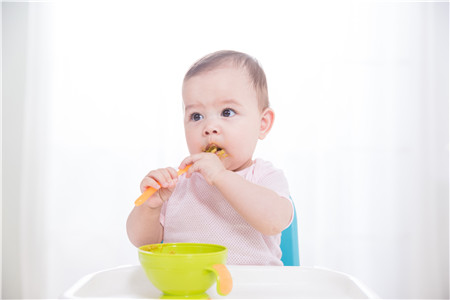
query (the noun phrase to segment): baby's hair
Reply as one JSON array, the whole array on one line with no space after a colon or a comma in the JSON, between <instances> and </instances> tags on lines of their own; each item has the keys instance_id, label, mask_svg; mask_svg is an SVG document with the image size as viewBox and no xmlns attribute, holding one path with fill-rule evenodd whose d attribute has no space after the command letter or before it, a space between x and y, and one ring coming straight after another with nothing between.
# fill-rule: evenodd
<instances>
[{"instance_id":1,"label":"baby's hair","mask_svg":"<svg viewBox=\"0 0 450 300\"><path fill-rule=\"evenodd\" d=\"M202 58L193 64L186 74L183 82L185 82L189 79L204 72L210 71L228 62L234 63L236 67L244 67L248 73L258 98L258 105L261 111L268 107L269 107L268 91L265 73L258 61L253 57L247 54L240 52L229 50L222 50L207 55Z\"/></svg>"}]
</instances>

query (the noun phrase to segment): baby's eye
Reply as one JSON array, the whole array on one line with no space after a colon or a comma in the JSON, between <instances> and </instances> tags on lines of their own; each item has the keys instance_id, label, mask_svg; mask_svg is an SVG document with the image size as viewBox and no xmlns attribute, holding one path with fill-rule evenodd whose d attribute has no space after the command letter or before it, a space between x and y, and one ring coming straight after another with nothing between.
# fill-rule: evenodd
<instances>
[{"instance_id":1,"label":"baby's eye","mask_svg":"<svg viewBox=\"0 0 450 300\"><path fill-rule=\"evenodd\" d=\"M197 113L192 113L190 117L191 120L194 121L198 121L204 118L203 117L201 114Z\"/></svg>"},{"instance_id":2,"label":"baby's eye","mask_svg":"<svg viewBox=\"0 0 450 300\"><path fill-rule=\"evenodd\" d=\"M221 115L224 117L231 117L235 115L237 113L232 109L228 108L223 110Z\"/></svg>"}]
</instances>

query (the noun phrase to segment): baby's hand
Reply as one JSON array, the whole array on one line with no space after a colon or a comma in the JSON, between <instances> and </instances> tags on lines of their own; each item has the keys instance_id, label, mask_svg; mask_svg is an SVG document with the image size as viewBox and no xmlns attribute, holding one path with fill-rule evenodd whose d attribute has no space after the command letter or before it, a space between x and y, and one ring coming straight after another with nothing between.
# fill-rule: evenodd
<instances>
[{"instance_id":1,"label":"baby's hand","mask_svg":"<svg viewBox=\"0 0 450 300\"><path fill-rule=\"evenodd\" d=\"M194 154L184 159L180 165L180 169L184 168L188 165L193 164L186 173L186 177L189 178L195 172L200 172L208 183L208 184L213 185L214 181L219 173L226 170L226 169L219 157L213 153L207 153L203 152L203 153Z\"/></svg>"},{"instance_id":2,"label":"baby's hand","mask_svg":"<svg viewBox=\"0 0 450 300\"><path fill-rule=\"evenodd\" d=\"M142 181L140 185L141 192L144 192L148 187L152 187L158 190L144 203L152 208L157 208L161 207L164 202L168 200L172 193L176 185L177 179L178 177L176 169L170 168L159 169L151 171Z\"/></svg>"}]
</instances>

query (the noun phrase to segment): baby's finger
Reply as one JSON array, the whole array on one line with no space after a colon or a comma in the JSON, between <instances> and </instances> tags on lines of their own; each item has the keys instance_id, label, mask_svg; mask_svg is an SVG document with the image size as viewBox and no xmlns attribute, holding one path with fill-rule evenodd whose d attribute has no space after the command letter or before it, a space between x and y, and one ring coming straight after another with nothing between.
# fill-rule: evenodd
<instances>
[{"instance_id":1,"label":"baby's finger","mask_svg":"<svg viewBox=\"0 0 450 300\"><path fill-rule=\"evenodd\" d=\"M189 165L191 165L195 163L197 161L203 157L204 153L199 153L187 157L182 161L179 167L179 169L183 169Z\"/></svg>"},{"instance_id":2,"label":"baby's finger","mask_svg":"<svg viewBox=\"0 0 450 300\"><path fill-rule=\"evenodd\" d=\"M174 187L177 182L178 178L178 174L176 170L173 168L170 167L166 169L169 175L170 175L170 180L166 183L168 183L168 187Z\"/></svg>"},{"instance_id":3,"label":"baby's finger","mask_svg":"<svg viewBox=\"0 0 450 300\"><path fill-rule=\"evenodd\" d=\"M157 169L159 170L154 170L147 174L143 181L144 185L148 184L149 185L145 187L149 187L150 186L155 188L158 189L162 186L164 186L164 184L168 179L166 178L171 177L166 175L165 176L163 169ZM157 185L155 186L154 182L156 182ZM145 179L145 183L144 181Z\"/></svg>"},{"instance_id":4,"label":"baby's finger","mask_svg":"<svg viewBox=\"0 0 450 300\"><path fill-rule=\"evenodd\" d=\"M189 169L187 170L186 174L186 178L190 178L193 173L199 171L198 164L194 163L193 163Z\"/></svg>"},{"instance_id":5,"label":"baby's finger","mask_svg":"<svg viewBox=\"0 0 450 300\"><path fill-rule=\"evenodd\" d=\"M173 182L172 179L171 172L170 172L167 167L166 169L158 169L157 172L155 172L153 176L154 176L155 180L157 180L160 184L161 186L165 188L169 187L172 183Z\"/></svg>"},{"instance_id":6,"label":"baby's finger","mask_svg":"<svg viewBox=\"0 0 450 300\"><path fill-rule=\"evenodd\" d=\"M180 163L179 168L180 169L184 169L187 165L192 164L192 160L190 156L188 157L187 157Z\"/></svg>"},{"instance_id":7,"label":"baby's finger","mask_svg":"<svg viewBox=\"0 0 450 300\"><path fill-rule=\"evenodd\" d=\"M154 187L152 188L158 189L160 188L160 184L154 179L150 177L146 176L142 181L140 187L141 192L143 192L149 188L150 187Z\"/></svg>"},{"instance_id":8,"label":"baby's finger","mask_svg":"<svg viewBox=\"0 0 450 300\"><path fill-rule=\"evenodd\" d=\"M170 175L172 180L176 180L178 177L177 171L173 168L169 167L168 169L167 167L167 171L168 171Z\"/></svg>"}]
</instances>

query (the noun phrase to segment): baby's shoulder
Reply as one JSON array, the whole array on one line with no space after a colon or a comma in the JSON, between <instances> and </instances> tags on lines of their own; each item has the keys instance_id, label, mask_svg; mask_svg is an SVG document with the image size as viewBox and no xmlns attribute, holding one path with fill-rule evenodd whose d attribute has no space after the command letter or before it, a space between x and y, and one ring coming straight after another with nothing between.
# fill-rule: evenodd
<instances>
[{"instance_id":1,"label":"baby's shoulder","mask_svg":"<svg viewBox=\"0 0 450 300\"><path fill-rule=\"evenodd\" d=\"M266 177L277 176L284 176L283 171L280 169L274 166L275 165L271 162L260 158L258 158L254 160L254 164L252 165L252 169L250 173L253 180L259 180Z\"/></svg>"},{"instance_id":2,"label":"baby's shoulder","mask_svg":"<svg viewBox=\"0 0 450 300\"><path fill-rule=\"evenodd\" d=\"M255 170L259 171L276 170L280 170L274 166L272 162L260 158L256 158L253 165Z\"/></svg>"}]
</instances>

